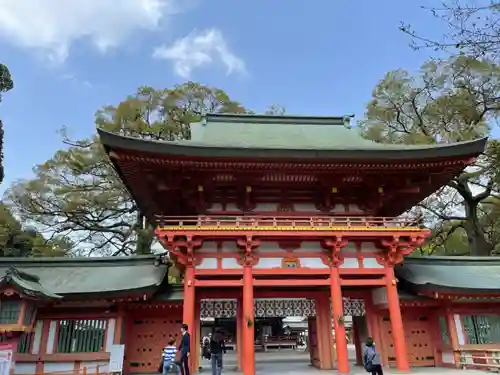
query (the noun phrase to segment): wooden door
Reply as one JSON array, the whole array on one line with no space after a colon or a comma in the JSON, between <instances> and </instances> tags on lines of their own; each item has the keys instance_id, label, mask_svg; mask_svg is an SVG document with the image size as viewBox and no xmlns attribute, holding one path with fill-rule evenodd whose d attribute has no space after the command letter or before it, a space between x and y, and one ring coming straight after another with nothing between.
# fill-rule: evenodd
<instances>
[{"instance_id":1,"label":"wooden door","mask_svg":"<svg viewBox=\"0 0 500 375\"><path fill-rule=\"evenodd\" d=\"M411 366L417 367L430 366L435 366L435 362L433 338L431 332L431 324L426 314L403 314L403 322L407 347L408 355ZM392 329L389 316L385 315L382 319L381 327L384 344L385 353L382 353L388 360L390 366L395 367L396 359L392 334Z\"/></svg>"},{"instance_id":2,"label":"wooden door","mask_svg":"<svg viewBox=\"0 0 500 375\"><path fill-rule=\"evenodd\" d=\"M156 373L160 362L162 350L167 344L170 338L180 339L180 319L173 319L171 316L167 317L140 317L136 315L129 320L129 334L127 338L124 369L127 374L134 373Z\"/></svg>"}]
</instances>

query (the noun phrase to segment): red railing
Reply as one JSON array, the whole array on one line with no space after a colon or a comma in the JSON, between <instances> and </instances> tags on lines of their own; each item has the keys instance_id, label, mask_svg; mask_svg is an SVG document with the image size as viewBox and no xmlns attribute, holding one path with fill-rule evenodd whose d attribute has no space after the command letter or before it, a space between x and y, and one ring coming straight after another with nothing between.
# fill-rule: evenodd
<instances>
[{"instance_id":1,"label":"red railing","mask_svg":"<svg viewBox=\"0 0 500 375\"><path fill-rule=\"evenodd\" d=\"M160 216L156 219L159 229L184 229L207 230L219 229L222 230L278 230L294 229L309 230L333 230L336 228L345 228L354 230L369 229L379 230L383 229L406 228L410 228L416 230L421 228L422 222L421 217L361 217L357 216L347 217L341 217L337 216L325 217L271 216L187 216L183 217L165 216Z\"/></svg>"}]
</instances>

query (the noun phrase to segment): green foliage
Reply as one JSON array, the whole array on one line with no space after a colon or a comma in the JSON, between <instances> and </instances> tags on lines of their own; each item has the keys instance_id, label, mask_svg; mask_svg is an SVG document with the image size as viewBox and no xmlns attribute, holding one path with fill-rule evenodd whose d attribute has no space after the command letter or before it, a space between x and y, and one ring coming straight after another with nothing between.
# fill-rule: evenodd
<instances>
[{"instance_id":1,"label":"green foliage","mask_svg":"<svg viewBox=\"0 0 500 375\"><path fill-rule=\"evenodd\" d=\"M6 65L0 63L0 103L2 100L2 94L13 89L14 85L10 72ZM3 161L3 141L4 135L3 124L0 118L0 182L3 181L4 176Z\"/></svg>"},{"instance_id":2,"label":"green foliage","mask_svg":"<svg viewBox=\"0 0 500 375\"><path fill-rule=\"evenodd\" d=\"M402 23L400 30L412 38L411 46L415 49L430 48L435 51L442 51L456 55L464 54L477 57L487 57L498 61L500 50L500 1L494 0L480 2L473 0L445 0L436 3L429 7L422 6L434 17L443 23L445 31L441 38L435 38L435 35L426 35L425 30L416 30L411 25Z\"/></svg>"},{"instance_id":3,"label":"green foliage","mask_svg":"<svg viewBox=\"0 0 500 375\"><path fill-rule=\"evenodd\" d=\"M368 103L365 117L358 125L363 136L381 143L426 144L451 143L470 140L489 135L490 125L499 115L500 79L500 67L489 61L475 59L461 55L447 60L430 60L423 65L418 75L414 76L403 70L398 70L387 73L373 91L372 100ZM485 154L471 167L422 203L428 223L434 227L433 244L422 250L426 252L446 248L446 252L455 252L447 249L451 246L458 246L455 241L465 239L463 235L454 234L457 229L462 228L471 255L489 255L495 246L483 230L479 221L481 214L479 210L482 201L500 190L500 177L498 176L500 156L498 142L491 141Z\"/></svg>"},{"instance_id":4,"label":"green foliage","mask_svg":"<svg viewBox=\"0 0 500 375\"><path fill-rule=\"evenodd\" d=\"M7 66L5 65L0 63L0 102L2 99L2 94L11 90L14 88L14 84L9 70Z\"/></svg>"},{"instance_id":5,"label":"green foliage","mask_svg":"<svg viewBox=\"0 0 500 375\"><path fill-rule=\"evenodd\" d=\"M56 152L52 158L34 169L36 178L15 183L6 193L6 201L23 220L31 220L44 229L49 229L59 235L70 235L75 244L75 252L79 255L97 254L101 255L138 254L150 253L154 239L153 228L138 209L111 164L96 136L71 142L64 128L63 135L66 148ZM102 129L123 135L147 139L164 140L190 139L189 124L208 112L245 113L245 109L238 103L230 99L225 91L191 82L168 89L156 90L150 87L143 87L116 106L106 106L96 113L96 125Z\"/></svg>"},{"instance_id":6,"label":"green foliage","mask_svg":"<svg viewBox=\"0 0 500 375\"><path fill-rule=\"evenodd\" d=\"M0 256L2 257L59 256L65 255L71 245L67 240L57 237L47 240L33 228L24 228L19 221L15 219L8 208L4 204L0 204Z\"/></svg>"}]
</instances>

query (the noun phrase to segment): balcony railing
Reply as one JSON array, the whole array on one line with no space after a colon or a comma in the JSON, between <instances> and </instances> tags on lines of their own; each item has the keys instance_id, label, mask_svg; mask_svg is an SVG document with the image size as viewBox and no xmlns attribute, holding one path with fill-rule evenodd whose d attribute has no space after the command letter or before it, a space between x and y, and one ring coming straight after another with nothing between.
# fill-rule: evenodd
<instances>
[{"instance_id":1,"label":"balcony railing","mask_svg":"<svg viewBox=\"0 0 500 375\"><path fill-rule=\"evenodd\" d=\"M417 217L324 217L317 217L279 216L275 217L271 216L187 216L183 217L163 216L157 218L157 225L160 230L176 231L177 230L216 231L244 231L248 230L257 231L282 231L291 230L314 231L388 231L392 230L399 231L419 231L423 229L421 218Z\"/></svg>"}]
</instances>

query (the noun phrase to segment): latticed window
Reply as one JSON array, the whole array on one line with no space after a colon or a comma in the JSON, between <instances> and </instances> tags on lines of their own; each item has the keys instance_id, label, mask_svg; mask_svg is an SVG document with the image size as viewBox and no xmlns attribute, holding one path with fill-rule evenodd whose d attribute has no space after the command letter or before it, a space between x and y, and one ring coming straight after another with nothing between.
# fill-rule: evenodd
<instances>
[{"instance_id":1,"label":"latticed window","mask_svg":"<svg viewBox=\"0 0 500 375\"><path fill-rule=\"evenodd\" d=\"M450 339L447 325L446 318L442 316L439 316L439 322L441 335L441 339L443 344L450 344Z\"/></svg>"},{"instance_id":2,"label":"latticed window","mask_svg":"<svg viewBox=\"0 0 500 375\"><path fill-rule=\"evenodd\" d=\"M73 353L96 352L104 351L106 329L107 329L107 319L71 319L59 321L59 325L57 341L57 352L62 353Z\"/></svg>"},{"instance_id":3,"label":"latticed window","mask_svg":"<svg viewBox=\"0 0 500 375\"><path fill-rule=\"evenodd\" d=\"M17 299L13 300L0 300L0 324L17 324L18 322L20 312L21 308L21 301Z\"/></svg>"},{"instance_id":4,"label":"latticed window","mask_svg":"<svg viewBox=\"0 0 500 375\"><path fill-rule=\"evenodd\" d=\"M500 315L490 314L485 315L469 315L461 316L466 334L466 340L467 344L496 344L500 343Z\"/></svg>"}]
</instances>

